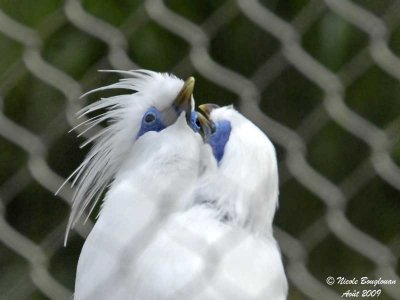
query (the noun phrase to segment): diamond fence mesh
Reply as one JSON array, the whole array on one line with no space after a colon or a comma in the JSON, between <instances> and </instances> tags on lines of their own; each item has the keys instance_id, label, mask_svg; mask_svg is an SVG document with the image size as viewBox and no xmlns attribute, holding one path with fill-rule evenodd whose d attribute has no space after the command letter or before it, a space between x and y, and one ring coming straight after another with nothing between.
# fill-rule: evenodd
<instances>
[{"instance_id":1,"label":"diamond fence mesh","mask_svg":"<svg viewBox=\"0 0 400 300\"><path fill-rule=\"evenodd\" d=\"M282 251L290 286L289 299L339 299L344 291L366 287L329 285L325 281L328 276L383 278L397 280L397 285L382 285L380 299L400 299L400 134L400 1L297 0L289 1L164 1L158 0L136 1L5 1L0 1L0 154L0 299L71 299L77 260L84 240L94 222L79 224L71 236L68 247L62 247L72 193L64 189L59 198L52 195L84 157L85 150L78 151L80 141L67 131L78 123L74 113L86 103L78 97L86 90L115 81L114 75L98 73L98 69L134 69L138 67L171 72L182 78L192 75L197 79L195 98L200 102L233 103L268 134L277 147L280 171L280 206L275 219L275 233Z\"/></svg>"}]
</instances>

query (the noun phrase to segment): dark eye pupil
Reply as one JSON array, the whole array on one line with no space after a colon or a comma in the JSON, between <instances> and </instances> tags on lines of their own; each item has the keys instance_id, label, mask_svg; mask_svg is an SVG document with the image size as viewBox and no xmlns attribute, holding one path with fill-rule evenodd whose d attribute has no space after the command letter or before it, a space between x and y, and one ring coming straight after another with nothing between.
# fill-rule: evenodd
<instances>
[{"instance_id":1,"label":"dark eye pupil","mask_svg":"<svg viewBox=\"0 0 400 300\"><path fill-rule=\"evenodd\" d=\"M200 122L197 118L195 122L195 123L198 128L200 128Z\"/></svg>"},{"instance_id":2,"label":"dark eye pupil","mask_svg":"<svg viewBox=\"0 0 400 300\"><path fill-rule=\"evenodd\" d=\"M150 123L154 121L155 119L155 115L150 113L151 114L147 114L145 117L145 121L146 123Z\"/></svg>"}]
</instances>

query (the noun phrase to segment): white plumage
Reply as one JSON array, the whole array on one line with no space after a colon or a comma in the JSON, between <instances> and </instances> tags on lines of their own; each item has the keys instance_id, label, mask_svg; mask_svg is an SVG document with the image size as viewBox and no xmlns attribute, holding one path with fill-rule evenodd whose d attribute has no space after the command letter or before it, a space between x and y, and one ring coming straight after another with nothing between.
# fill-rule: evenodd
<instances>
[{"instance_id":1,"label":"white plumage","mask_svg":"<svg viewBox=\"0 0 400 300\"><path fill-rule=\"evenodd\" d=\"M177 119L177 114L171 106L183 85L183 81L172 75L158 73L147 70L137 70L133 71L109 71L129 76L129 78L123 79L114 84L96 89L88 92L84 96L94 92L111 89L123 89L136 92L128 95L119 95L108 98L103 98L99 101L87 106L77 113L80 117L98 111L105 110L107 111L82 123L78 126L87 125L85 131L107 120L108 126L84 143L82 147L87 146L90 142L95 142L92 148L82 163L71 175L68 179L73 178L72 186L77 185L77 189L74 195L72 210L68 226L67 232L74 226L89 204L93 209L100 197L122 165L135 141L135 136L139 129L141 119L148 108L153 106L164 112L167 125L171 124Z\"/></svg>"},{"instance_id":2,"label":"white plumage","mask_svg":"<svg viewBox=\"0 0 400 300\"><path fill-rule=\"evenodd\" d=\"M83 113L107 107L109 111L92 124L111 117L112 124L103 131L85 160L75 173L78 188L70 222L72 227L83 211L111 183L105 198L100 215L82 250L78 265L74 299L133 299L137 300L192 299L286 299L287 284L278 247L272 235L272 222L278 198L278 176L274 148L266 136L254 125L231 107L212 109L203 107L208 119L200 118L205 143L193 130L187 106L180 112L175 105L185 88L191 93L192 83L189 87L176 77L147 71L124 72L134 77L105 88L129 88L138 93L104 99L84 109ZM155 107L160 113L164 128L142 132L145 116ZM222 146L214 143L213 137L219 130L218 124L229 124L225 142ZM222 158L215 154L222 149ZM208 132L211 126L214 132Z\"/></svg>"}]
</instances>

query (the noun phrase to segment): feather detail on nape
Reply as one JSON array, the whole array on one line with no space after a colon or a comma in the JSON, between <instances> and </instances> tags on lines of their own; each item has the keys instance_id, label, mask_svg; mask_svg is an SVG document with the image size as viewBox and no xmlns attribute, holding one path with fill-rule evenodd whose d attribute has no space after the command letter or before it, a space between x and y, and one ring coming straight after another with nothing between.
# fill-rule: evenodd
<instances>
[{"instance_id":1,"label":"feather detail on nape","mask_svg":"<svg viewBox=\"0 0 400 300\"><path fill-rule=\"evenodd\" d=\"M74 128L85 126L79 136L101 123L107 122L108 126L102 129L82 144L81 148L93 142L93 146L82 163L67 179L58 190L56 194L63 188L68 181L72 180L72 187L76 186L72 202L73 202L64 243L66 244L69 232L76 224L84 212L89 208L88 218L120 167L121 163L125 158L133 141L129 139L131 132L136 129L131 125L135 116L134 111L136 106L140 106L138 96L148 83L154 79L159 78L166 75L146 70L123 71L117 70L102 71L105 72L112 72L130 76L130 78L125 78L116 83L95 89L85 93L82 97L95 92L112 89L127 89L138 93L130 94L120 95L102 99L81 109L77 114L79 119L85 117L89 114L105 110L106 111L98 115L85 120Z\"/></svg>"}]
</instances>

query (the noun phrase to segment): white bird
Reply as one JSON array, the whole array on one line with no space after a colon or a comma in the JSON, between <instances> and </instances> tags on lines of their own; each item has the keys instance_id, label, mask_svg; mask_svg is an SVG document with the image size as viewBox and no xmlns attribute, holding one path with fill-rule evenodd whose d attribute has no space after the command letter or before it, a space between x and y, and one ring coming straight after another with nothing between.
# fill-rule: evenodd
<instances>
[{"instance_id":1,"label":"white bird","mask_svg":"<svg viewBox=\"0 0 400 300\"><path fill-rule=\"evenodd\" d=\"M91 139L95 144L83 162L71 176L75 176L74 183L78 184L67 231L74 225L88 205L94 206L105 189L109 187L97 221L84 244L78 263L74 299L135 299L131 280L138 270L135 266L136 255L145 249L148 237L162 224L162 217L184 205L180 201L188 199L199 173L198 169L201 149L204 145L201 137L191 129L196 129L195 115L192 111L193 102L192 93L194 82L192 77L185 82L173 76L144 70L129 72L117 71L131 77L112 85L95 90L119 88L137 91L135 93L103 99L88 106L81 111L82 116L95 111L106 109L104 113L85 122L90 127L107 120L110 124Z\"/></svg>"},{"instance_id":2,"label":"white bird","mask_svg":"<svg viewBox=\"0 0 400 300\"><path fill-rule=\"evenodd\" d=\"M229 278L236 288L237 292L236 296L221 293L230 299L267 299L282 300L287 298L288 286L278 245L273 236L272 222L278 203L278 197L279 193L277 160L274 146L265 134L249 120L242 115L231 106L221 108L214 104L204 104L199 107L205 114L208 120L200 119L205 136L205 141L211 146L213 155L217 163L216 171L210 172L200 178L193 199L192 207L199 206L206 210L212 210L216 219L228 227L235 244L231 244L232 250L226 250L226 256L221 252L223 262L222 273Z\"/></svg>"}]
</instances>

